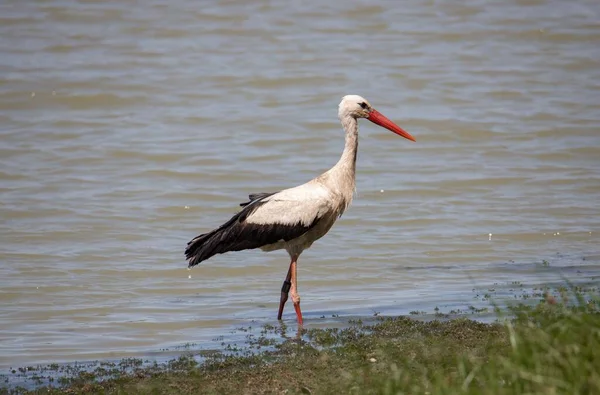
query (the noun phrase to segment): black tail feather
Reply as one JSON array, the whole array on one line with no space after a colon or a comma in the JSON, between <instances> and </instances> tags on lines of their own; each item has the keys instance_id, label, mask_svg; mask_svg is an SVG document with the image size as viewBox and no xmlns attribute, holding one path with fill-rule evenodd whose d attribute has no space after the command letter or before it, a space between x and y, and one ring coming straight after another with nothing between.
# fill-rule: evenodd
<instances>
[{"instance_id":1,"label":"black tail feather","mask_svg":"<svg viewBox=\"0 0 600 395\"><path fill-rule=\"evenodd\" d=\"M257 193L249 195L249 201L239 205L245 208L236 214L227 222L218 228L210 232L198 236L188 242L185 254L189 267L194 266L203 261L217 254L232 251L236 251L253 248L257 248L263 245L259 240L249 240L241 237L244 232L245 227L243 221L261 205L260 201L275 193Z\"/></svg>"},{"instance_id":2,"label":"black tail feather","mask_svg":"<svg viewBox=\"0 0 600 395\"><path fill-rule=\"evenodd\" d=\"M212 246L214 243L209 242L223 229L219 228L212 231L208 233L200 235L191 240L187 245L185 252L186 259L189 261L188 266L192 267L216 254L211 251L213 250Z\"/></svg>"},{"instance_id":3,"label":"black tail feather","mask_svg":"<svg viewBox=\"0 0 600 395\"><path fill-rule=\"evenodd\" d=\"M190 268L215 255L233 251L238 251L258 248L281 241L288 241L299 237L316 225L321 217L316 217L312 223L307 225L301 223L291 224L281 224L276 222L269 224L261 224L249 223L245 220L259 207L264 204L269 204L263 200L274 193L261 193L249 195L250 201L242 204L243 209L232 217L229 221L213 231L197 236L189 242L184 254Z\"/></svg>"},{"instance_id":4,"label":"black tail feather","mask_svg":"<svg viewBox=\"0 0 600 395\"><path fill-rule=\"evenodd\" d=\"M192 267L205 260L217 254L234 251L256 248L263 246L265 243L260 240L247 237L245 230L248 227L236 221L230 224L229 223L211 232L199 236L195 238L189 243L185 253L188 260L188 266Z\"/></svg>"}]
</instances>

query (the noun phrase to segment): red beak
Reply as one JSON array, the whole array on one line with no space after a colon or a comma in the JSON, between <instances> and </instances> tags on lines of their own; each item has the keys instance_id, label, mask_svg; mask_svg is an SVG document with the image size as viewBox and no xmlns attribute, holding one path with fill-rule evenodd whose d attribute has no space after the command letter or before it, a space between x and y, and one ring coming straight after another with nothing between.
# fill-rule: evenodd
<instances>
[{"instance_id":1,"label":"red beak","mask_svg":"<svg viewBox=\"0 0 600 395\"><path fill-rule=\"evenodd\" d=\"M412 141L416 142L415 138L386 117L374 109L372 109L367 119L372 122L393 132L403 137Z\"/></svg>"}]
</instances>

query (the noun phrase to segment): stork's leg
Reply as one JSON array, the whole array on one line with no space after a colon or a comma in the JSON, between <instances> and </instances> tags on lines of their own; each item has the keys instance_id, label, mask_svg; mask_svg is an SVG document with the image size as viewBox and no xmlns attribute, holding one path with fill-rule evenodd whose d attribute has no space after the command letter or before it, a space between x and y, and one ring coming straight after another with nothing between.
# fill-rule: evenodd
<instances>
[{"instance_id":1,"label":"stork's leg","mask_svg":"<svg viewBox=\"0 0 600 395\"><path fill-rule=\"evenodd\" d=\"M294 260L294 257L290 265L291 275L291 293L292 299L297 316L297 321L300 326L303 325L303 319L300 307L300 296L297 290L297 256Z\"/></svg>"},{"instance_id":2,"label":"stork's leg","mask_svg":"<svg viewBox=\"0 0 600 395\"><path fill-rule=\"evenodd\" d=\"M292 272L292 265L291 263L285 280L282 285L280 303L278 315L278 320L281 320L285 304L287 300L291 285L291 281L290 283ZM293 258L292 260L292 264L294 262Z\"/></svg>"},{"instance_id":3,"label":"stork's leg","mask_svg":"<svg viewBox=\"0 0 600 395\"><path fill-rule=\"evenodd\" d=\"M300 306L300 297L297 291L297 262L298 256L291 256L291 261L287 275L282 287L281 294L279 310L278 315L278 320L282 320L281 319L285 304L288 298L288 294L291 292L295 310L297 315L298 322L301 326L303 322Z\"/></svg>"}]
</instances>

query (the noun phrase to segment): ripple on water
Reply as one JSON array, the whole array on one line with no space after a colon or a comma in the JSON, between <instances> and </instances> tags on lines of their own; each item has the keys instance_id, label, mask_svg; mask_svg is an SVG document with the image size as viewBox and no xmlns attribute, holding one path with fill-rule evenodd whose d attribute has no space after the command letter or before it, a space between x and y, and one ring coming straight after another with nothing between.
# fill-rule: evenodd
<instances>
[{"instance_id":1,"label":"ripple on water","mask_svg":"<svg viewBox=\"0 0 600 395\"><path fill-rule=\"evenodd\" d=\"M515 2L426 3L412 0L400 7L337 2L307 8L305 4L262 4L234 1L202 7L183 1L132 8L123 3L71 2L67 4L26 2L1 7L0 156L1 225L0 272L0 368L46 362L151 355L161 349L192 342L204 344L235 326L273 322L288 258L284 252L265 254L258 251L220 255L187 272L183 254L186 241L225 222L251 193L275 191L305 182L335 164L343 147L342 131L336 118L339 99L350 92L366 96L373 105L416 137L415 144L362 121L355 202L326 237L300 257L300 287L308 327L331 324L330 315L407 314L413 310L465 309L475 301L471 290L520 282L533 287L568 279L577 285L600 277L598 244L599 84L597 8L592 0L565 5L528 0Z\"/></svg>"}]
</instances>

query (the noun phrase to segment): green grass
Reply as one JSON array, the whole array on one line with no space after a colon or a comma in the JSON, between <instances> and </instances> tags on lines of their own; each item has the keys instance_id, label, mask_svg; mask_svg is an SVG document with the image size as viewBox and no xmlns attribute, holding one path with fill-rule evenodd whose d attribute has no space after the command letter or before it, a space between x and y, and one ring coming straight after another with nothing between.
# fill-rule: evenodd
<instances>
[{"instance_id":1,"label":"green grass","mask_svg":"<svg viewBox=\"0 0 600 395\"><path fill-rule=\"evenodd\" d=\"M134 359L72 372L53 384L60 387L40 387L31 393L183 394L213 393L370 394L600 394L600 312L597 295L578 296L575 304L569 302L566 290L563 301L547 294L535 307L523 305L499 312L499 322L487 324L463 318L425 322L408 317L376 317L367 325L358 320L345 329L313 329L303 332L301 337L277 343L273 337L281 328L270 326L264 328L260 337L250 339L245 348L234 348L232 353L212 353L201 365L189 354L164 365L145 365ZM25 389L0 390L4 393L28 393Z\"/></svg>"}]
</instances>

